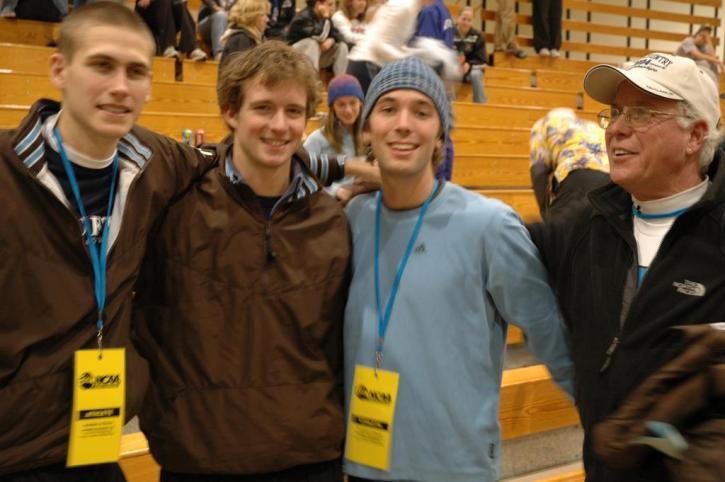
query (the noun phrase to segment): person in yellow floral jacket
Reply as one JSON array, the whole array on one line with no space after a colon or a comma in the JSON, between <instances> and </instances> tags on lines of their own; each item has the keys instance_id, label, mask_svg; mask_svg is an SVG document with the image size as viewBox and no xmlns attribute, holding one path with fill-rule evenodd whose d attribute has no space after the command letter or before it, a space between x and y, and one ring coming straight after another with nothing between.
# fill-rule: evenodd
<instances>
[{"instance_id":1,"label":"person in yellow floral jacket","mask_svg":"<svg viewBox=\"0 0 725 482\"><path fill-rule=\"evenodd\" d=\"M609 163L605 145L604 130L595 123L587 120L578 118L572 109L558 108L551 111L535 123L531 130L530 141L530 172L533 186L541 214L551 214L561 207L576 199L584 197L588 191L609 181Z\"/></svg>"}]
</instances>

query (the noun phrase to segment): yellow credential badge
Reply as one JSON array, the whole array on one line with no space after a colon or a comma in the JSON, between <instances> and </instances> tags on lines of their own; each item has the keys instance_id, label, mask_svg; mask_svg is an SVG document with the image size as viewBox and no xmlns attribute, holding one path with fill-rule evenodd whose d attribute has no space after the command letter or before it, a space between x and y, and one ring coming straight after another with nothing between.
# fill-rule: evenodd
<instances>
[{"instance_id":1,"label":"yellow credential badge","mask_svg":"<svg viewBox=\"0 0 725 482\"><path fill-rule=\"evenodd\" d=\"M383 470L389 470L394 418L399 380L399 373L377 369L377 375L375 369L363 366L357 365L355 369L351 398L346 443L346 458L354 462L366 465Z\"/></svg>"},{"instance_id":2,"label":"yellow credential badge","mask_svg":"<svg viewBox=\"0 0 725 482\"><path fill-rule=\"evenodd\" d=\"M73 402L69 446L66 466L73 466L113 462L119 460L121 434L124 423L125 383L125 349L103 349L101 359L97 349L79 350L75 352Z\"/></svg>"}]
</instances>

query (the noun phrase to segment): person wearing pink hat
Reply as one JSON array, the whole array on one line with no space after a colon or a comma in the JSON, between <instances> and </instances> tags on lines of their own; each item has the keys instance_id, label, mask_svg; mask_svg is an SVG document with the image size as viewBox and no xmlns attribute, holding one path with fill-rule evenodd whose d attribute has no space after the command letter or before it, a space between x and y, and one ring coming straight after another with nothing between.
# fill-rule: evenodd
<instances>
[{"instance_id":1,"label":"person wearing pink hat","mask_svg":"<svg viewBox=\"0 0 725 482\"><path fill-rule=\"evenodd\" d=\"M595 66L585 75L584 88L593 99L611 106L599 113L599 122L605 133L612 182L588 193L588 197L562 215L530 227L531 236L541 252L570 333L576 384L576 401L585 435L583 455L588 482L660 482L673 480L666 466L667 455L649 447L639 466L627 468L611 468L592 451L592 427L614 413L643 381L674 357L680 347L667 335L672 326L705 324L725 319L725 284L721 269L725 252L725 171L721 152L717 148L721 128L718 90L711 77L690 59L655 52L620 69L606 64ZM708 406L681 421L680 429L694 426L696 419L722 417L722 407Z\"/></svg>"}]
</instances>

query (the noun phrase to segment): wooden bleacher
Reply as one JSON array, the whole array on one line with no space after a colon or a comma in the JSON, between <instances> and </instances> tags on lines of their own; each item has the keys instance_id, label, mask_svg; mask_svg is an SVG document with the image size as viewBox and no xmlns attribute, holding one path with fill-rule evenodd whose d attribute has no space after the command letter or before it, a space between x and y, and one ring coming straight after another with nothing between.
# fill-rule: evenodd
<instances>
[{"instance_id":1,"label":"wooden bleacher","mask_svg":"<svg viewBox=\"0 0 725 482\"><path fill-rule=\"evenodd\" d=\"M630 19L640 19L646 21L663 21L682 25L686 27L706 24L717 28L720 24L720 20L714 16L674 13L664 9L655 3L647 8L613 5L604 1L562 0L564 16L562 23L563 38L561 50L565 52L579 52L587 54L600 54L627 58L643 56L659 49L631 46L631 39L649 41L666 41L676 43L681 41L686 36L678 28L669 31L618 25L613 21L605 25L590 21L575 20L583 15L605 14L613 18ZM622 41L617 44L601 44L590 41L571 41L566 38L571 34L605 34L609 36L620 37ZM722 8L722 2L718 0L675 0L679 3L717 8ZM496 17L496 4L489 0L481 11L482 21L493 21ZM531 15L519 13L517 17L517 25L532 25ZM533 43L532 37L518 36L517 41L520 46L532 47ZM532 0L518 0L519 6L529 11ZM493 35L489 33L485 35L487 42L493 42ZM719 43L717 37L714 42Z\"/></svg>"},{"instance_id":2,"label":"wooden bleacher","mask_svg":"<svg viewBox=\"0 0 725 482\"><path fill-rule=\"evenodd\" d=\"M23 74L35 74L42 75L47 77L48 73L49 59L50 55L55 52L54 48L37 45L14 44L3 39L0 43L0 56L2 67L0 67L0 72L9 72ZM175 60L159 57L155 57L153 64L153 77L154 81L158 81L175 82ZM0 32L3 25L3 19L0 19ZM44 22L33 22L42 24Z\"/></svg>"},{"instance_id":3,"label":"wooden bleacher","mask_svg":"<svg viewBox=\"0 0 725 482\"><path fill-rule=\"evenodd\" d=\"M24 20L0 18L0 42L8 42L20 45L27 45L46 46L52 43L57 36L59 24L53 23Z\"/></svg>"}]
</instances>

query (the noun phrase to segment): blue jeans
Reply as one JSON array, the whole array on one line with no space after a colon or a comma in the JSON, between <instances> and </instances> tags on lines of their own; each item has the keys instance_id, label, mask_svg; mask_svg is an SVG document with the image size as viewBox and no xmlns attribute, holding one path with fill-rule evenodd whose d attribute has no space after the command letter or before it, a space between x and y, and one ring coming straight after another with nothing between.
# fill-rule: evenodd
<instances>
[{"instance_id":1,"label":"blue jeans","mask_svg":"<svg viewBox=\"0 0 725 482\"><path fill-rule=\"evenodd\" d=\"M222 10L219 10L204 18L198 25L198 30L205 43L211 47L213 56L216 56L224 50L220 44L220 40L227 27L228 21L227 13Z\"/></svg>"},{"instance_id":2,"label":"blue jeans","mask_svg":"<svg viewBox=\"0 0 725 482\"><path fill-rule=\"evenodd\" d=\"M480 69L472 68L466 76L466 80L471 83L473 94L473 102L483 104L487 102L487 100L484 89L484 82L483 71Z\"/></svg>"}]
</instances>

